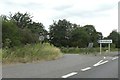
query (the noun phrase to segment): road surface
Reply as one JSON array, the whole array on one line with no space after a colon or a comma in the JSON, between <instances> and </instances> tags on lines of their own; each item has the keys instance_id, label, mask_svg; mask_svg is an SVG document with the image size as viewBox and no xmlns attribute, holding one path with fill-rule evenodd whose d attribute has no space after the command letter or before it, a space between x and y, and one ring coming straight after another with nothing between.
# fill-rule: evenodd
<instances>
[{"instance_id":1,"label":"road surface","mask_svg":"<svg viewBox=\"0 0 120 80\"><path fill-rule=\"evenodd\" d=\"M70 54L66 54L61 58L57 60L41 62L33 63L21 64L3 65L2 71L3 73L3 78L118 78L118 56L100 56L86 55Z\"/></svg>"}]
</instances>

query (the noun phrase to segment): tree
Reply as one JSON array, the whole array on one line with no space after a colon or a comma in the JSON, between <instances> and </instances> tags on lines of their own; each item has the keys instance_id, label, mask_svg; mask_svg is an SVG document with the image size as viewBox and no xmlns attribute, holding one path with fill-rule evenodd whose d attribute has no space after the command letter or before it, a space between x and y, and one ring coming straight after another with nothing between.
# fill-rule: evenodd
<instances>
[{"instance_id":1,"label":"tree","mask_svg":"<svg viewBox=\"0 0 120 80\"><path fill-rule=\"evenodd\" d=\"M2 38L3 48L4 46L8 46L8 47L15 46L20 45L21 44L20 40L21 40L17 26L11 21L9 20L3 19L2 24ZM6 44L8 41L9 40L10 43L11 42L10 44L9 42L9 46L8 45L8 44L6 45ZM7 42L6 43L6 41L7 41Z\"/></svg>"},{"instance_id":2,"label":"tree","mask_svg":"<svg viewBox=\"0 0 120 80\"><path fill-rule=\"evenodd\" d=\"M61 46L68 47L87 47L89 43L92 43L90 42L94 43L94 47L98 46L98 42L97 41L103 37L101 32L97 32L93 25L86 25L82 27L79 25L70 23L70 22L64 19L62 20L57 21L59 22L54 22L50 27L50 42L56 46L61 47Z\"/></svg>"},{"instance_id":3,"label":"tree","mask_svg":"<svg viewBox=\"0 0 120 80\"><path fill-rule=\"evenodd\" d=\"M71 41L70 39L71 43L71 46L74 47L81 47L79 48L83 47L81 48L86 47L87 47L89 40L89 36L85 30L81 27L78 27L74 29L71 34Z\"/></svg>"},{"instance_id":4,"label":"tree","mask_svg":"<svg viewBox=\"0 0 120 80\"><path fill-rule=\"evenodd\" d=\"M40 40L38 40L39 35L32 33L31 30L27 29L19 29L19 31L21 38L21 43L25 45L27 44L31 44L36 43Z\"/></svg>"},{"instance_id":5,"label":"tree","mask_svg":"<svg viewBox=\"0 0 120 80\"><path fill-rule=\"evenodd\" d=\"M18 46L23 45L24 45L28 43L30 44L38 42L38 37L40 37L36 34L31 32L31 30L27 28L26 27L22 29L23 28L19 28L17 24L11 19L10 20L7 16L3 16L2 19L2 39L3 47L7 47L5 46L10 47Z\"/></svg>"},{"instance_id":6,"label":"tree","mask_svg":"<svg viewBox=\"0 0 120 80\"><path fill-rule=\"evenodd\" d=\"M64 46L65 47L69 46L70 34L72 30L72 24L68 21L65 19L61 20L60 20L57 22L54 21L52 25L50 25L50 42L56 46L60 47Z\"/></svg>"},{"instance_id":7,"label":"tree","mask_svg":"<svg viewBox=\"0 0 120 80\"><path fill-rule=\"evenodd\" d=\"M120 39L120 34L115 30L113 30L109 35L107 38L108 39L112 39L113 43L113 45L114 43L116 48L120 48L120 42L119 44L120 40L119 37Z\"/></svg>"},{"instance_id":8,"label":"tree","mask_svg":"<svg viewBox=\"0 0 120 80\"><path fill-rule=\"evenodd\" d=\"M32 32L33 33L37 35L39 36L37 37L43 36L44 38L45 39L41 42L48 42L47 36L48 34L47 30L44 29L44 25L43 24L38 22L39 23L34 22L33 23L32 22L30 26L29 24L28 30L29 28Z\"/></svg>"},{"instance_id":9,"label":"tree","mask_svg":"<svg viewBox=\"0 0 120 80\"><path fill-rule=\"evenodd\" d=\"M15 22L18 27L23 29L23 28L27 27L31 24L32 20L31 18L32 18L27 12L23 14L23 13L18 12L16 13L12 16L11 14L11 19Z\"/></svg>"},{"instance_id":10,"label":"tree","mask_svg":"<svg viewBox=\"0 0 120 80\"><path fill-rule=\"evenodd\" d=\"M38 38L39 38L39 36L44 36L46 41L46 37L48 32L44 29L44 25L42 23L39 23L39 22L38 23L32 21L32 18L31 15L26 12L26 13L23 14L23 13L18 12L16 13L12 16L12 14L10 15L11 20L14 21L16 25L21 29L23 29L23 32L26 31L30 32L31 36L32 34L31 34L31 31L32 31L33 34L38 35ZM27 30L30 29L31 31ZM29 36L29 37L31 37ZM26 29L26 30L25 30ZM26 34L26 33L25 33ZM29 35L29 34L28 35Z\"/></svg>"},{"instance_id":11,"label":"tree","mask_svg":"<svg viewBox=\"0 0 120 80\"><path fill-rule=\"evenodd\" d=\"M86 25L82 27L84 28L84 30L88 33L90 40L89 38L89 42L90 42L94 43L94 47L98 46L98 41L97 43L98 40L103 38L102 33L101 32L97 32L93 25Z\"/></svg>"},{"instance_id":12,"label":"tree","mask_svg":"<svg viewBox=\"0 0 120 80\"><path fill-rule=\"evenodd\" d=\"M38 22L39 23L34 22L30 24L28 28L33 32L31 33L34 33L40 36L44 36L44 37L49 33L44 29L44 25L43 24Z\"/></svg>"}]
</instances>

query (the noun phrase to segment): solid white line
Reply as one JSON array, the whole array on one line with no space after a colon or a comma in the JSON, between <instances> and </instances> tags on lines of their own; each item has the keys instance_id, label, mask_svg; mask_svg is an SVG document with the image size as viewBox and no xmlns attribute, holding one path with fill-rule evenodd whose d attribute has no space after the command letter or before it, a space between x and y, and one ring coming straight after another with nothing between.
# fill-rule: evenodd
<instances>
[{"instance_id":1,"label":"solid white line","mask_svg":"<svg viewBox=\"0 0 120 80\"><path fill-rule=\"evenodd\" d=\"M70 73L66 75L62 76L62 78L68 78L69 77L77 74L77 72L73 72L71 73Z\"/></svg>"},{"instance_id":2,"label":"solid white line","mask_svg":"<svg viewBox=\"0 0 120 80\"><path fill-rule=\"evenodd\" d=\"M118 58L119 57L115 57L111 60L114 60Z\"/></svg>"},{"instance_id":3,"label":"solid white line","mask_svg":"<svg viewBox=\"0 0 120 80\"><path fill-rule=\"evenodd\" d=\"M91 69L91 67L86 67L88 68L81 69L81 71L85 71Z\"/></svg>"}]
</instances>

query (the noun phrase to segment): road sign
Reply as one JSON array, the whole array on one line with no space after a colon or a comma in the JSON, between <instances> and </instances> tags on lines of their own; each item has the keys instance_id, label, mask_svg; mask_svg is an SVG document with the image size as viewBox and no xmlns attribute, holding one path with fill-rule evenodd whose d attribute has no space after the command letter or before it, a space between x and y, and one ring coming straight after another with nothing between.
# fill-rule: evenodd
<instances>
[{"instance_id":1,"label":"road sign","mask_svg":"<svg viewBox=\"0 0 120 80\"><path fill-rule=\"evenodd\" d=\"M88 46L88 48L92 48L93 47L93 43L89 43Z\"/></svg>"},{"instance_id":2,"label":"road sign","mask_svg":"<svg viewBox=\"0 0 120 80\"><path fill-rule=\"evenodd\" d=\"M110 53L110 43L112 43L112 40L98 40L98 43L100 43L100 55L102 51L102 43L107 43L108 45L108 49Z\"/></svg>"},{"instance_id":3,"label":"road sign","mask_svg":"<svg viewBox=\"0 0 120 80\"><path fill-rule=\"evenodd\" d=\"M39 40L42 41L44 40L44 36L39 36Z\"/></svg>"},{"instance_id":4,"label":"road sign","mask_svg":"<svg viewBox=\"0 0 120 80\"><path fill-rule=\"evenodd\" d=\"M98 43L112 43L112 40L98 40Z\"/></svg>"}]
</instances>

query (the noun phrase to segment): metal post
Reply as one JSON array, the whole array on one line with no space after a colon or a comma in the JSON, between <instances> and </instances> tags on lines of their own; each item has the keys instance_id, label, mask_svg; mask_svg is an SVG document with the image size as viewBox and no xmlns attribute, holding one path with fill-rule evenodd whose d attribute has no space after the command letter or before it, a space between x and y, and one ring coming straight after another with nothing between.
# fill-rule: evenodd
<instances>
[{"instance_id":1,"label":"metal post","mask_svg":"<svg viewBox=\"0 0 120 80\"><path fill-rule=\"evenodd\" d=\"M102 51L102 44L100 42L100 55Z\"/></svg>"}]
</instances>

